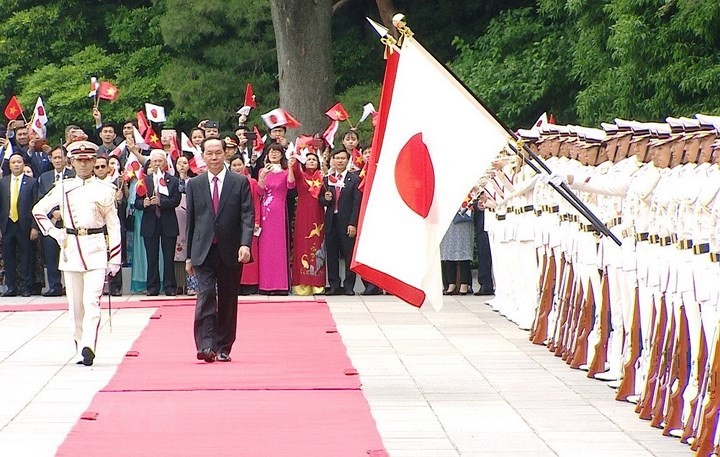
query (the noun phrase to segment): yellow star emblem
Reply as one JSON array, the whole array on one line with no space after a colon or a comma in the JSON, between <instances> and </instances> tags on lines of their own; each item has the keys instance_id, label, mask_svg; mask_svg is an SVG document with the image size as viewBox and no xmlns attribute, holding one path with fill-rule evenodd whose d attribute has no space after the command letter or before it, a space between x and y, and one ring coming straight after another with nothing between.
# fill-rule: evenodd
<instances>
[{"instance_id":1,"label":"yellow star emblem","mask_svg":"<svg viewBox=\"0 0 720 457\"><path fill-rule=\"evenodd\" d=\"M17 112L15 107L13 106L12 105L9 109L9 113L11 116L15 116Z\"/></svg>"},{"instance_id":2,"label":"yellow star emblem","mask_svg":"<svg viewBox=\"0 0 720 457\"><path fill-rule=\"evenodd\" d=\"M107 89L107 94L110 96L114 96L116 94L117 90L114 88L111 88Z\"/></svg>"},{"instance_id":3,"label":"yellow star emblem","mask_svg":"<svg viewBox=\"0 0 720 457\"><path fill-rule=\"evenodd\" d=\"M150 142L154 143L158 141L159 139L156 134L153 134L150 138Z\"/></svg>"}]
</instances>

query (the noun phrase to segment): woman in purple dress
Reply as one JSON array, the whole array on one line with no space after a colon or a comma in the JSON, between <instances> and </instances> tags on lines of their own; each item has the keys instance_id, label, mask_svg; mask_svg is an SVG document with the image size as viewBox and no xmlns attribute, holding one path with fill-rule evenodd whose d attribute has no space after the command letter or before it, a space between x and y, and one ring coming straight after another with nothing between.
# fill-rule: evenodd
<instances>
[{"instance_id":1,"label":"woman in purple dress","mask_svg":"<svg viewBox=\"0 0 720 457\"><path fill-rule=\"evenodd\" d=\"M261 213L258 257L262 258L259 270L259 289L261 294L276 295L287 295L289 288L289 266L286 203L288 190L295 188L295 182L288 181L289 171L284 149L279 143L274 143L267 149L266 164L259 174L258 185L264 192L261 203Z\"/></svg>"}]
</instances>

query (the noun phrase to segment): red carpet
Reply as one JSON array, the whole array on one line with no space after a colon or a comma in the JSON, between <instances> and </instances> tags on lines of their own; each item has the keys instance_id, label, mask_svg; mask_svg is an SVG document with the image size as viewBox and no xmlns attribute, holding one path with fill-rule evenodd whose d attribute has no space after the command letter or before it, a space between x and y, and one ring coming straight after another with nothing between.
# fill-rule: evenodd
<instances>
[{"instance_id":1,"label":"red carpet","mask_svg":"<svg viewBox=\"0 0 720 457\"><path fill-rule=\"evenodd\" d=\"M80 420L57 451L58 456L236 456L384 456L382 442L343 345L326 304L322 302L241 302L239 306L238 337L232 352L233 362L208 364L196 360L192 332L194 308L189 306L166 306L159 310L135 343L108 386L96 395L88 409L87 416L97 420Z\"/></svg>"}]
</instances>

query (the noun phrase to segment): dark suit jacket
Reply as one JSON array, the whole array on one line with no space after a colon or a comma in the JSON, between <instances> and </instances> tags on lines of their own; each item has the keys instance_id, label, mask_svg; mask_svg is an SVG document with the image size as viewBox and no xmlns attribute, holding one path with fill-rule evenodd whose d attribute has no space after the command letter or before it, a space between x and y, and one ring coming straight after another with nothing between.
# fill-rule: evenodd
<instances>
[{"instance_id":1,"label":"dark suit jacket","mask_svg":"<svg viewBox=\"0 0 720 457\"><path fill-rule=\"evenodd\" d=\"M54 186L55 182L54 180L55 174L55 170L53 169L40 175L37 181L37 194L39 199L44 197ZM75 176L75 172L66 168L62 172L65 179L71 178Z\"/></svg>"},{"instance_id":2,"label":"dark suit jacket","mask_svg":"<svg viewBox=\"0 0 720 457\"><path fill-rule=\"evenodd\" d=\"M339 228L342 232L346 231L348 224L357 227L360 207L362 196L358 188L360 181L359 175L347 171L345 178L345 185L340 191L338 207L337 220L340 226ZM324 227L327 234L333 226L333 219L335 204L335 186L329 185L327 175L324 179L324 188L320 193L319 198L320 204L326 208ZM333 196L331 202L325 201L325 189L329 189Z\"/></svg>"},{"instance_id":3,"label":"dark suit jacket","mask_svg":"<svg viewBox=\"0 0 720 457\"><path fill-rule=\"evenodd\" d=\"M29 232L33 222L32 209L37 200L37 194L36 179L23 175L19 190L18 201L18 207L20 230ZM6 231L9 219L10 203L10 187L12 174L3 177L0 181L0 232L4 234Z\"/></svg>"},{"instance_id":4,"label":"dark suit jacket","mask_svg":"<svg viewBox=\"0 0 720 457\"><path fill-rule=\"evenodd\" d=\"M144 207L143 198L137 198L134 204L136 209L140 210L144 210L141 221L141 236L146 237L152 237L155 233L156 225L160 224L160 236L179 236L178 222L175 209L180 204L181 198L181 194L179 190L179 183L178 179L168 173L164 173L164 177L168 190L168 196L163 195L158 193L161 211L160 218L156 217L155 206ZM153 175L148 175L144 178L148 191L148 197L155 194Z\"/></svg>"},{"instance_id":5,"label":"dark suit jacket","mask_svg":"<svg viewBox=\"0 0 720 457\"><path fill-rule=\"evenodd\" d=\"M217 238L217 245L222 261L227 265L237 264L237 254L241 246L251 247L254 227L254 211L249 182L246 177L227 171L222 186L217 217L214 215L208 173L204 173L187 181L186 185L187 237L187 256L195 267L203 264L211 247L213 238Z\"/></svg>"},{"instance_id":6,"label":"dark suit jacket","mask_svg":"<svg viewBox=\"0 0 720 457\"><path fill-rule=\"evenodd\" d=\"M33 151L31 158L28 152L29 165L33 171L33 176L37 179L45 172L53 169L53 166L49 156L45 152L41 150L42 151Z\"/></svg>"}]
</instances>

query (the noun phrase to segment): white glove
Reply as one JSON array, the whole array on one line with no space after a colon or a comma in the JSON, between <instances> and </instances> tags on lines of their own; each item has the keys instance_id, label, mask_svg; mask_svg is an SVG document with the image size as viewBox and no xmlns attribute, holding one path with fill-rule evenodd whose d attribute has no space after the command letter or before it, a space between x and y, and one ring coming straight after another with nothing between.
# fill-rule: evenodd
<instances>
[{"instance_id":1,"label":"white glove","mask_svg":"<svg viewBox=\"0 0 720 457\"><path fill-rule=\"evenodd\" d=\"M59 246L62 246L65 239L67 235L65 231L65 230L55 227L53 227L49 230L48 235L54 239L55 239Z\"/></svg>"},{"instance_id":2,"label":"white glove","mask_svg":"<svg viewBox=\"0 0 720 457\"><path fill-rule=\"evenodd\" d=\"M546 185L550 182L550 177L552 176L546 173L541 173L538 178L538 182L541 184Z\"/></svg>"},{"instance_id":3,"label":"white glove","mask_svg":"<svg viewBox=\"0 0 720 457\"><path fill-rule=\"evenodd\" d=\"M117 264L109 264L106 268L106 275L111 275L109 276L113 277L120 271L121 265Z\"/></svg>"},{"instance_id":4,"label":"white glove","mask_svg":"<svg viewBox=\"0 0 720 457\"><path fill-rule=\"evenodd\" d=\"M565 177L554 173L550 175L549 182L555 185L556 186L561 186L562 184L567 182Z\"/></svg>"}]
</instances>

